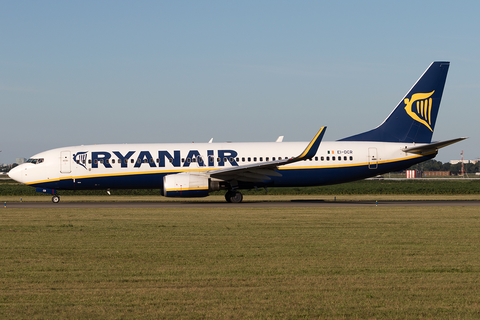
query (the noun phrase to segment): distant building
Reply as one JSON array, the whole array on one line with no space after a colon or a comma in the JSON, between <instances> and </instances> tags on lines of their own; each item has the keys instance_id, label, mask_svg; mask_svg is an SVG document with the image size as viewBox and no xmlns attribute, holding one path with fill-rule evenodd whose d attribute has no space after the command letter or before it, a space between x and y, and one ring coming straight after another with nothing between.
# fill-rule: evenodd
<instances>
[{"instance_id":1,"label":"distant building","mask_svg":"<svg viewBox=\"0 0 480 320\"><path fill-rule=\"evenodd\" d=\"M423 177L434 176L450 176L451 174L451 172L449 171L424 171L423 173Z\"/></svg>"},{"instance_id":2,"label":"distant building","mask_svg":"<svg viewBox=\"0 0 480 320\"><path fill-rule=\"evenodd\" d=\"M454 165L460 163L462 163L462 160L450 160L450 164ZM463 163L466 164L471 163L475 164L477 162L474 160L463 160Z\"/></svg>"}]
</instances>

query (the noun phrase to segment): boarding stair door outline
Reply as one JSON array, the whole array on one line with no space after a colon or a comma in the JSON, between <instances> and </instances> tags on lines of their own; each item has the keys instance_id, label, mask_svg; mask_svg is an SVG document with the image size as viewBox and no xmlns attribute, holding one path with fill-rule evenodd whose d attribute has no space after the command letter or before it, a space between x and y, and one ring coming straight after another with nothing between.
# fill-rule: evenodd
<instances>
[{"instance_id":1,"label":"boarding stair door outline","mask_svg":"<svg viewBox=\"0 0 480 320\"><path fill-rule=\"evenodd\" d=\"M372 148L368 148L368 165L369 169L377 169L378 167L378 161L377 148L371 147Z\"/></svg>"},{"instance_id":2,"label":"boarding stair door outline","mask_svg":"<svg viewBox=\"0 0 480 320\"><path fill-rule=\"evenodd\" d=\"M71 173L71 152L69 151L61 151L60 160L60 172L63 173Z\"/></svg>"}]
</instances>

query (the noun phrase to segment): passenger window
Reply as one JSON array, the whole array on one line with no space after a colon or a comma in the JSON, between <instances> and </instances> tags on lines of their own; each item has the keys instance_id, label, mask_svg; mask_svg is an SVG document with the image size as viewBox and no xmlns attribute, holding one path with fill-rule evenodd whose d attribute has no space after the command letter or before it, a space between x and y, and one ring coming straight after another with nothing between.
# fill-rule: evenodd
<instances>
[{"instance_id":1,"label":"passenger window","mask_svg":"<svg viewBox=\"0 0 480 320\"><path fill-rule=\"evenodd\" d=\"M242 158L242 162L245 162L245 158L243 156Z\"/></svg>"},{"instance_id":2,"label":"passenger window","mask_svg":"<svg viewBox=\"0 0 480 320\"><path fill-rule=\"evenodd\" d=\"M344 160L346 161L347 160L347 156L344 156Z\"/></svg>"},{"instance_id":3,"label":"passenger window","mask_svg":"<svg viewBox=\"0 0 480 320\"><path fill-rule=\"evenodd\" d=\"M254 156L253 161L256 162L257 160L256 156L255 158Z\"/></svg>"},{"instance_id":4,"label":"passenger window","mask_svg":"<svg viewBox=\"0 0 480 320\"><path fill-rule=\"evenodd\" d=\"M350 156L350 160L353 161L353 156Z\"/></svg>"},{"instance_id":5,"label":"passenger window","mask_svg":"<svg viewBox=\"0 0 480 320\"><path fill-rule=\"evenodd\" d=\"M324 161L324 156L321 156L320 160L321 158L321 161Z\"/></svg>"},{"instance_id":6,"label":"passenger window","mask_svg":"<svg viewBox=\"0 0 480 320\"><path fill-rule=\"evenodd\" d=\"M252 161L251 160L250 156L249 158L248 156L248 162Z\"/></svg>"},{"instance_id":7,"label":"passenger window","mask_svg":"<svg viewBox=\"0 0 480 320\"><path fill-rule=\"evenodd\" d=\"M236 161L237 162L239 162L239 158L237 156Z\"/></svg>"},{"instance_id":8,"label":"passenger window","mask_svg":"<svg viewBox=\"0 0 480 320\"><path fill-rule=\"evenodd\" d=\"M326 159L328 162L330 160L329 156L327 156Z\"/></svg>"},{"instance_id":9,"label":"passenger window","mask_svg":"<svg viewBox=\"0 0 480 320\"><path fill-rule=\"evenodd\" d=\"M318 161L318 156L316 156L315 159L315 161Z\"/></svg>"},{"instance_id":10,"label":"passenger window","mask_svg":"<svg viewBox=\"0 0 480 320\"><path fill-rule=\"evenodd\" d=\"M192 161L190 160L192 159L188 158L186 159L187 163L190 163Z\"/></svg>"},{"instance_id":11,"label":"passenger window","mask_svg":"<svg viewBox=\"0 0 480 320\"><path fill-rule=\"evenodd\" d=\"M90 160L89 158L88 163L91 164L92 162L91 158Z\"/></svg>"},{"instance_id":12,"label":"passenger window","mask_svg":"<svg viewBox=\"0 0 480 320\"><path fill-rule=\"evenodd\" d=\"M267 158L264 160L268 162L269 161L269 157L265 157Z\"/></svg>"},{"instance_id":13,"label":"passenger window","mask_svg":"<svg viewBox=\"0 0 480 320\"><path fill-rule=\"evenodd\" d=\"M196 158L192 158L192 162L196 162Z\"/></svg>"},{"instance_id":14,"label":"passenger window","mask_svg":"<svg viewBox=\"0 0 480 320\"><path fill-rule=\"evenodd\" d=\"M115 159L112 159L112 164L116 163L115 162Z\"/></svg>"},{"instance_id":15,"label":"passenger window","mask_svg":"<svg viewBox=\"0 0 480 320\"><path fill-rule=\"evenodd\" d=\"M336 160L335 159L335 156L332 156L332 161Z\"/></svg>"},{"instance_id":16,"label":"passenger window","mask_svg":"<svg viewBox=\"0 0 480 320\"><path fill-rule=\"evenodd\" d=\"M169 162L172 163L173 163L173 158L169 158Z\"/></svg>"},{"instance_id":17,"label":"passenger window","mask_svg":"<svg viewBox=\"0 0 480 320\"><path fill-rule=\"evenodd\" d=\"M131 159L131 163L134 163L136 161L133 159Z\"/></svg>"},{"instance_id":18,"label":"passenger window","mask_svg":"<svg viewBox=\"0 0 480 320\"><path fill-rule=\"evenodd\" d=\"M234 162L234 161L233 157L230 157L229 160L230 162Z\"/></svg>"},{"instance_id":19,"label":"passenger window","mask_svg":"<svg viewBox=\"0 0 480 320\"><path fill-rule=\"evenodd\" d=\"M274 157L272 157L272 161L275 161L276 158Z\"/></svg>"},{"instance_id":20,"label":"passenger window","mask_svg":"<svg viewBox=\"0 0 480 320\"><path fill-rule=\"evenodd\" d=\"M263 161L263 157L261 157L260 156L259 161Z\"/></svg>"}]
</instances>

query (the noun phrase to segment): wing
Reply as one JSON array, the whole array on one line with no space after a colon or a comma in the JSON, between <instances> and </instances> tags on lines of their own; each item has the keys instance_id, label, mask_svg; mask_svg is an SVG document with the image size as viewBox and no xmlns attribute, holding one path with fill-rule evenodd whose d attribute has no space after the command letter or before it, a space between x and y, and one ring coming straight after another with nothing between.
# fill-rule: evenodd
<instances>
[{"instance_id":1,"label":"wing","mask_svg":"<svg viewBox=\"0 0 480 320\"><path fill-rule=\"evenodd\" d=\"M431 143L413 147L407 148L402 149L402 151L410 153L423 154L437 151L439 149L455 143L464 140L468 138L466 137L461 137L463 138L458 138L445 141Z\"/></svg>"},{"instance_id":2,"label":"wing","mask_svg":"<svg viewBox=\"0 0 480 320\"><path fill-rule=\"evenodd\" d=\"M261 182L266 180L270 180L272 176L276 177L280 177L283 175L276 171L280 166L305 160L311 159L316 153L326 130L326 127L322 127L317 133L307 146L306 148L299 156L287 159L258 163L235 167L231 167L223 169L213 170L207 172L210 176L210 177L228 181L233 180L249 182Z\"/></svg>"}]
</instances>

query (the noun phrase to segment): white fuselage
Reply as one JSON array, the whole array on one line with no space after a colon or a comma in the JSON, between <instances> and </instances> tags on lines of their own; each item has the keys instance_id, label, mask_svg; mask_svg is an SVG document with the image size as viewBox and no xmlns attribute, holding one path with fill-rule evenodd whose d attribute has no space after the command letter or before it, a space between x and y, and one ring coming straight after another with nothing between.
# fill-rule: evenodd
<instances>
[{"instance_id":1,"label":"white fuselage","mask_svg":"<svg viewBox=\"0 0 480 320\"><path fill-rule=\"evenodd\" d=\"M271 143L210 143L156 144L114 144L75 146L55 149L36 154L30 161L11 170L9 174L13 179L28 185L57 189L96 189L119 188L162 188L162 176L184 172L209 174L219 169L294 157L303 151L308 142L273 142ZM350 181L404 168L433 157L432 154L424 156L406 153L401 150L415 144L378 142L333 141L335 142L322 142L315 156L311 159L285 165L277 168L282 177L274 177L270 180L254 185L285 186L306 186L330 184ZM251 187L252 183L243 183L247 187Z\"/></svg>"}]
</instances>

